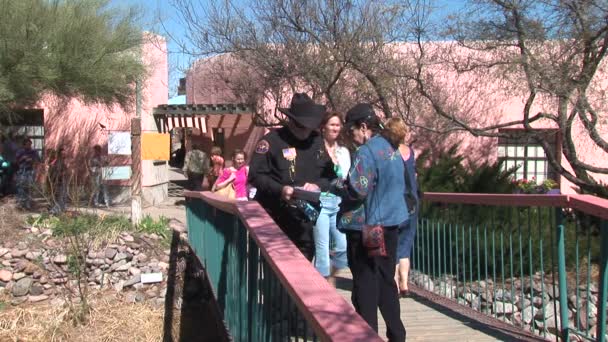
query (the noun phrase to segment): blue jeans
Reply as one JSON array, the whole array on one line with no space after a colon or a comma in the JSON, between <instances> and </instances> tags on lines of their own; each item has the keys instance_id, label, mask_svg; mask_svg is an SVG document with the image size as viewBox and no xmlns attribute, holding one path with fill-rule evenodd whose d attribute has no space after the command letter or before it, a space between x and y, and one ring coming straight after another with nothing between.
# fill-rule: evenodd
<instances>
[{"instance_id":1,"label":"blue jeans","mask_svg":"<svg viewBox=\"0 0 608 342\"><path fill-rule=\"evenodd\" d=\"M320 197L321 206L321 210L313 231L315 246L315 260L314 264L319 273L325 277L330 276L330 260L335 269L341 269L347 267L346 244L346 235L337 230L336 223L336 219L341 199L339 196L322 194ZM329 249L330 247L330 236L334 245L334 254L330 257Z\"/></svg>"},{"instance_id":2,"label":"blue jeans","mask_svg":"<svg viewBox=\"0 0 608 342\"><path fill-rule=\"evenodd\" d=\"M16 176L17 194L18 203L22 208L31 209L31 195L32 189L34 185L35 174L34 170L19 170Z\"/></svg>"},{"instance_id":3,"label":"blue jeans","mask_svg":"<svg viewBox=\"0 0 608 342\"><path fill-rule=\"evenodd\" d=\"M94 174L92 177L93 193L92 198L93 196L93 205L99 206L99 199L100 195L103 195L104 203L108 208L111 204L110 201L111 201L108 190L107 184L105 184L101 174Z\"/></svg>"}]
</instances>

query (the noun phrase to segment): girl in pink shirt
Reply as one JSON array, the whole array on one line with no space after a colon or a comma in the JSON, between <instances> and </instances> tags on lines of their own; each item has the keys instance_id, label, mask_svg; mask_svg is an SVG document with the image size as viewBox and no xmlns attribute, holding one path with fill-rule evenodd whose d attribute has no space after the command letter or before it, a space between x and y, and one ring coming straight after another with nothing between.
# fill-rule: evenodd
<instances>
[{"instance_id":1,"label":"girl in pink shirt","mask_svg":"<svg viewBox=\"0 0 608 342\"><path fill-rule=\"evenodd\" d=\"M225 168L223 172L214 185L212 191L215 191L223 188L227 186L233 186L235 190L235 194L236 200L248 200L247 195L247 180L249 168L246 164L246 154L243 150L237 149L232 154L233 167Z\"/></svg>"}]
</instances>

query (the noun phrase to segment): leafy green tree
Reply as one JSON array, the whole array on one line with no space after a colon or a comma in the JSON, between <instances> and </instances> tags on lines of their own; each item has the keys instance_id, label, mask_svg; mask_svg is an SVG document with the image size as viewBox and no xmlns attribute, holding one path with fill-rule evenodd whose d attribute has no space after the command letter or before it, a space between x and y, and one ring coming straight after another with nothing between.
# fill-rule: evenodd
<instances>
[{"instance_id":1,"label":"leafy green tree","mask_svg":"<svg viewBox=\"0 0 608 342\"><path fill-rule=\"evenodd\" d=\"M13 108L35 104L45 93L65 98L78 97L87 103L117 104L127 108L135 97L135 82L145 76L145 67L140 56L139 48L143 39L142 31L137 25L137 9L110 7L107 0L0 0L0 85L0 116L6 116Z\"/></svg>"}]
</instances>

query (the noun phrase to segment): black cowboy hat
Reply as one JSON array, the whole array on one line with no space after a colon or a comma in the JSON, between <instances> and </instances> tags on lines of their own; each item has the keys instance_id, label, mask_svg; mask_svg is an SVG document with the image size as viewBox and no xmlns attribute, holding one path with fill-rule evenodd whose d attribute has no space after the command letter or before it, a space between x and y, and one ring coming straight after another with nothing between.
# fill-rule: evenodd
<instances>
[{"instance_id":1,"label":"black cowboy hat","mask_svg":"<svg viewBox=\"0 0 608 342\"><path fill-rule=\"evenodd\" d=\"M323 119L326 109L324 105L316 104L306 93L295 93L293 97L289 108L279 108L279 110L287 116L295 121L302 126L311 129L317 129Z\"/></svg>"},{"instance_id":2,"label":"black cowboy hat","mask_svg":"<svg viewBox=\"0 0 608 342\"><path fill-rule=\"evenodd\" d=\"M350 127L357 122L371 117L376 116L376 114L371 104L367 103L359 103L347 111L345 118L345 123L344 125L346 129Z\"/></svg>"}]
</instances>

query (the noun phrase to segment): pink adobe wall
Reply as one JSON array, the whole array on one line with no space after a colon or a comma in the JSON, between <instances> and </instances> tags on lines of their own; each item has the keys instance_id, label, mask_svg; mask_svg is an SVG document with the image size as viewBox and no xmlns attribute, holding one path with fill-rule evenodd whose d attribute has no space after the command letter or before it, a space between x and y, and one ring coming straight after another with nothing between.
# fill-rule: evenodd
<instances>
[{"instance_id":1,"label":"pink adobe wall","mask_svg":"<svg viewBox=\"0 0 608 342\"><path fill-rule=\"evenodd\" d=\"M76 170L83 171L85 167L84 161L92 152L92 146L99 143L105 149L107 145L109 131L130 131L130 119L136 116L135 102L130 108L124 109L117 105L109 107L93 104L86 104L76 98L68 99L61 99L48 95L40 101L36 107L43 109L45 126L45 148L56 148L60 146L64 148L66 157L72 162ZM168 72L166 43L164 37L144 33L146 40L142 48L142 57L148 69L148 76L142 84L142 109L141 114L143 131L156 129L152 114L152 109L159 104L167 103L168 97ZM142 181L144 186L153 184L156 180L151 165L145 165L149 162L144 161L142 168ZM114 156L109 158L112 165L125 165L130 164L130 156ZM103 129L100 124L106 126Z\"/></svg>"},{"instance_id":2,"label":"pink adobe wall","mask_svg":"<svg viewBox=\"0 0 608 342\"><path fill-rule=\"evenodd\" d=\"M526 93L521 80L507 80L495 70L481 69L465 73L459 72L451 66L451 61L465 62L470 58L476 60L490 60L491 56L465 49L452 42L441 42L425 44L426 53L424 62L428 63L423 76L429 86L430 91L439 96L439 100L443 106L458 114L459 118L471 123L475 127L484 127L522 119ZM222 83L214 73L227 72L225 67L217 67L227 58L223 55L209 59L199 60L187 74L187 103L236 103L235 97L228 86ZM460 142L461 153L476 162L497 160L497 138L476 137L467 132L459 132L438 136L422 130L414 130L411 138L417 140L415 145L419 150L429 147L436 150L444 148L456 142ZM602 166L597 162L608 159L608 154L595 145L588 136L581 122L577 118L573 126L575 141L580 160L593 165ZM594 79L594 90L589 99L597 106L600 113L605 113L608 106L606 94L608 89L607 66L605 61ZM278 106L288 106L292 91L286 87L278 99L267 91L262 91L262 99L257 106L257 112L269 117L273 116ZM420 98L414 104L418 123L433 124L438 120L427 100ZM415 65L413 58L417 55L416 44L400 44L392 47L395 54L401 55L404 65ZM538 97L531 110L532 115L542 111L555 111L550 99ZM557 128L550 120L540 120L531 124L535 128L542 129ZM229 70L231 79L247 77L246 69L233 68ZM568 194L575 192L571 183L560 177L561 191ZM600 134L604 137L608 136L608 121L600 125ZM608 175L595 175L597 179L608 183ZM563 167L571 169L563 155L561 159Z\"/></svg>"}]
</instances>

